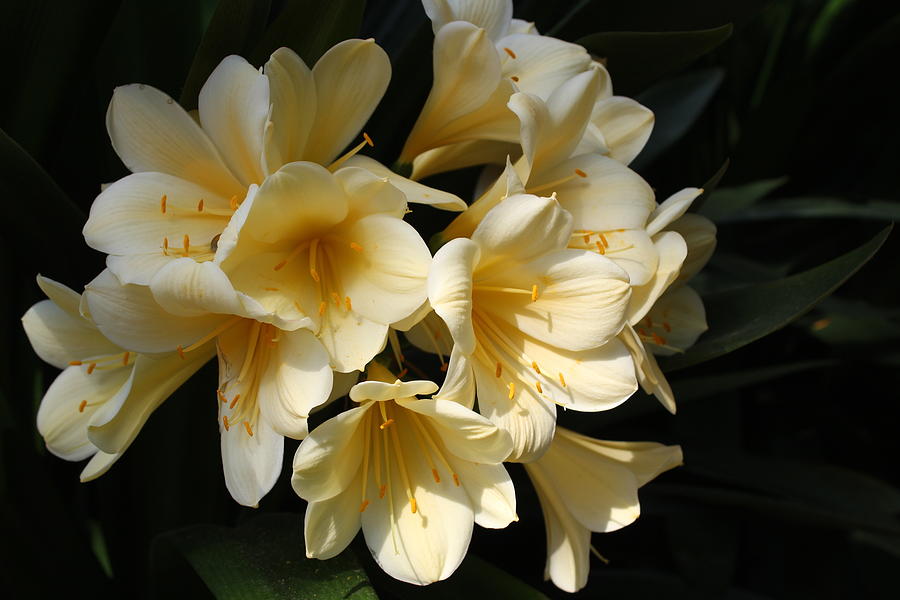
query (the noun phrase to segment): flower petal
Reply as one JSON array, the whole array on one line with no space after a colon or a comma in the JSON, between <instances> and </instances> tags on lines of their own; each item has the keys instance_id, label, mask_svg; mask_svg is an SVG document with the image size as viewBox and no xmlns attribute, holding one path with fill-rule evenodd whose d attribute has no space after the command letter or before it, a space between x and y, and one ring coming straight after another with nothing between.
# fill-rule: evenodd
<instances>
[{"instance_id":1,"label":"flower petal","mask_svg":"<svg viewBox=\"0 0 900 600\"><path fill-rule=\"evenodd\" d=\"M685 240L688 250L687 256L676 281L682 283L688 281L704 267L714 252L716 245L716 227L714 223L705 217L691 213L687 213L670 224L668 229L679 233Z\"/></svg>"},{"instance_id":2,"label":"flower petal","mask_svg":"<svg viewBox=\"0 0 900 600\"><path fill-rule=\"evenodd\" d=\"M651 212L656 208L653 191L639 175L613 159L597 155L579 155L537 175L533 174L528 183L529 190L536 186L546 186L555 181L566 180L546 191L557 191L560 206L572 214L576 228L592 231L606 231L618 229L643 229ZM587 177L572 177L577 169Z\"/></svg>"},{"instance_id":3,"label":"flower petal","mask_svg":"<svg viewBox=\"0 0 900 600\"><path fill-rule=\"evenodd\" d=\"M444 579L451 575L464 558L472 534L474 515L466 490L445 478L439 483L435 482L427 462L421 458L405 462L412 495L417 502L416 513L412 511L403 477L394 471L388 480L385 498L380 498L374 476L368 478L367 496L372 502L362 514L362 527L366 541L377 563L391 576L405 582L421 585ZM401 417L395 430L403 455L408 459L417 456L420 449L413 426Z\"/></svg>"},{"instance_id":4,"label":"flower petal","mask_svg":"<svg viewBox=\"0 0 900 600\"><path fill-rule=\"evenodd\" d=\"M432 27L435 34L446 24L453 21L466 21L486 30L489 39L496 40L505 34L511 22L513 9L511 0L423 0L424 11L432 22Z\"/></svg>"},{"instance_id":5,"label":"flower petal","mask_svg":"<svg viewBox=\"0 0 900 600\"><path fill-rule=\"evenodd\" d=\"M591 124L601 132L608 149L608 155L615 160L627 165L640 153L650 136L655 122L655 117L652 111L630 98L617 96L609 98L601 99L595 104L591 118Z\"/></svg>"},{"instance_id":6,"label":"flower petal","mask_svg":"<svg viewBox=\"0 0 900 600\"><path fill-rule=\"evenodd\" d=\"M109 370L94 370L90 375L83 366L69 366L53 382L47 390L41 402L37 416L37 427L51 453L66 460L79 461L93 455L98 450L88 438L88 425L96 410L116 394L119 389L129 380L131 369L124 367L113 368Z\"/></svg>"},{"instance_id":7,"label":"flower petal","mask_svg":"<svg viewBox=\"0 0 900 600\"><path fill-rule=\"evenodd\" d=\"M457 238L447 243L436 253L428 275L427 288L429 303L448 327L454 343L464 354L471 354L475 348L475 336L472 326L472 284L473 272L480 259L481 253L477 243L465 238Z\"/></svg>"},{"instance_id":8,"label":"flower petal","mask_svg":"<svg viewBox=\"0 0 900 600\"><path fill-rule=\"evenodd\" d=\"M91 481L105 474L122 455L122 453L110 454L100 451L98 451L88 462L82 470L79 477L82 483Z\"/></svg>"},{"instance_id":9,"label":"flower petal","mask_svg":"<svg viewBox=\"0 0 900 600\"><path fill-rule=\"evenodd\" d=\"M665 376L660 369L654 356L647 349L632 327L628 324L622 331L619 338L627 347L632 357L636 374L642 389L649 395L653 395L671 414L675 414L677 409L673 392Z\"/></svg>"},{"instance_id":10,"label":"flower petal","mask_svg":"<svg viewBox=\"0 0 900 600\"><path fill-rule=\"evenodd\" d=\"M434 174L480 165L491 164L502 165L507 156L517 157L522 153L519 144L506 141L486 140L475 139L469 141L450 144L426 151L416 156L413 162L412 179L419 180Z\"/></svg>"},{"instance_id":11,"label":"flower petal","mask_svg":"<svg viewBox=\"0 0 900 600\"><path fill-rule=\"evenodd\" d=\"M165 312L153 298L149 287L134 285L121 285L109 270L105 270L86 286L84 297L90 312L101 333L120 347L139 352L153 353L174 351L177 346L186 347L203 337L220 325L226 317L219 315L208 315L193 317L181 317Z\"/></svg>"},{"instance_id":12,"label":"flower petal","mask_svg":"<svg viewBox=\"0 0 900 600\"><path fill-rule=\"evenodd\" d=\"M454 347L451 353L445 379L440 389L433 398L437 399L455 402L471 410L474 405L476 390L476 385L470 357L462 352L458 347Z\"/></svg>"},{"instance_id":13,"label":"flower petal","mask_svg":"<svg viewBox=\"0 0 900 600\"><path fill-rule=\"evenodd\" d=\"M680 269L687 255L687 247L682 237L676 232L668 231L654 236L654 243L660 258L656 273L648 283L633 288L631 298L629 302L627 317L630 324L635 325L644 317L659 297L677 277Z\"/></svg>"},{"instance_id":14,"label":"flower petal","mask_svg":"<svg viewBox=\"0 0 900 600\"><path fill-rule=\"evenodd\" d=\"M426 399L397 398L397 404L411 411L427 417L426 424L435 431L448 451L463 460L483 464L498 464L508 456L511 450L511 441L508 435L487 419L458 403L436 398Z\"/></svg>"},{"instance_id":15,"label":"flower petal","mask_svg":"<svg viewBox=\"0 0 900 600\"><path fill-rule=\"evenodd\" d=\"M264 176L262 165L265 129L270 107L270 95L268 78L239 56L232 55L225 58L213 71L201 89L198 98L200 123L221 152L225 161L244 186L261 182Z\"/></svg>"},{"instance_id":16,"label":"flower petal","mask_svg":"<svg viewBox=\"0 0 900 600\"><path fill-rule=\"evenodd\" d=\"M388 182L402 192L409 203L430 205L442 210L455 211L464 211L467 207L465 201L453 194L438 189L423 185L417 182L399 175L377 161L368 157L360 155L354 155L343 164L348 167L360 167L381 178L386 178Z\"/></svg>"},{"instance_id":17,"label":"flower petal","mask_svg":"<svg viewBox=\"0 0 900 600\"><path fill-rule=\"evenodd\" d=\"M346 311L342 308L329 307L323 315L317 336L329 353L332 368L340 372L361 371L385 346L389 325L380 323L367 319L356 312Z\"/></svg>"},{"instance_id":18,"label":"flower petal","mask_svg":"<svg viewBox=\"0 0 900 600\"><path fill-rule=\"evenodd\" d=\"M226 431L220 422L221 448L226 487L235 501L242 505L255 508L263 497L271 490L281 472L284 449L284 438L273 430L265 420L259 420L252 436L241 427L233 427Z\"/></svg>"},{"instance_id":19,"label":"flower petal","mask_svg":"<svg viewBox=\"0 0 900 600\"><path fill-rule=\"evenodd\" d=\"M588 231L580 236L578 231L573 234L569 247L575 249L581 249L602 254L624 270L628 275L631 286L645 285L657 271L659 259L657 250L650 236L642 229L618 229L610 231L596 232Z\"/></svg>"},{"instance_id":20,"label":"flower petal","mask_svg":"<svg viewBox=\"0 0 900 600\"><path fill-rule=\"evenodd\" d=\"M556 586L565 591L574 593L586 586L590 567L590 530L579 523L566 509L560 496L547 477L546 470L539 461L525 464L526 470L533 483L540 502L544 518L547 537L547 560L545 570L545 579L551 579Z\"/></svg>"},{"instance_id":21,"label":"flower petal","mask_svg":"<svg viewBox=\"0 0 900 600\"><path fill-rule=\"evenodd\" d=\"M505 270L495 269L492 277L480 278L480 269L475 273L479 279L474 289L474 310L496 321L505 321L524 333L553 346L573 350L585 350L599 346L617 334L623 325L631 291L626 273L612 261L595 253L569 249L544 254L525 264L510 264Z\"/></svg>"},{"instance_id":22,"label":"flower petal","mask_svg":"<svg viewBox=\"0 0 900 600\"><path fill-rule=\"evenodd\" d=\"M668 356L691 347L703 332L708 329L703 302L698 293L688 286L683 286L676 289L669 289L659 298L646 315L654 325L654 329L661 326L662 332L657 334L661 339L652 338L646 342L654 354Z\"/></svg>"},{"instance_id":23,"label":"flower petal","mask_svg":"<svg viewBox=\"0 0 900 600\"><path fill-rule=\"evenodd\" d=\"M646 227L647 232L650 236L654 236L675 220L684 215L692 203L699 195L703 193L703 190L698 188L686 188L674 194L658 206L650 216L649 221Z\"/></svg>"},{"instance_id":24,"label":"flower petal","mask_svg":"<svg viewBox=\"0 0 900 600\"><path fill-rule=\"evenodd\" d=\"M571 215L560 206L556 199L535 196L528 194L518 194L507 198L489 210L470 238L480 246L482 254L478 267L479 276L490 268L505 270L510 262L509 257L521 263L551 251L565 248L568 244L573 227Z\"/></svg>"},{"instance_id":25,"label":"flower petal","mask_svg":"<svg viewBox=\"0 0 900 600\"><path fill-rule=\"evenodd\" d=\"M443 320L432 310L429 302L427 315L407 331L403 333L410 343L422 351L440 355L440 359L443 364L443 356L449 356L454 346L454 342L451 333ZM392 327L397 328L396 324Z\"/></svg>"},{"instance_id":26,"label":"flower petal","mask_svg":"<svg viewBox=\"0 0 900 600\"><path fill-rule=\"evenodd\" d=\"M344 166L335 172L335 177L339 180L347 195L349 203L347 221L356 220L365 216L375 214L386 214L402 220L407 211L407 203L405 194L395 186L391 184L387 177L379 176L362 165ZM365 165L366 157L357 155L352 158L361 159ZM373 164L380 166L374 159ZM342 164L350 163L351 159Z\"/></svg>"},{"instance_id":27,"label":"flower petal","mask_svg":"<svg viewBox=\"0 0 900 600\"><path fill-rule=\"evenodd\" d=\"M188 253L195 258L210 257L215 253L211 246L227 224L230 213L228 201L194 183L162 173L136 173L113 183L95 200L83 232L88 245L107 254L125 256L137 255L158 258L144 263L116 263L116 272L125 283L147 285L154 272L153 267Z\"/></svg>"},{"instance_id":28,"label":"flower petal","mask_svg":"<svg viewBox=\"0 0 900 600\"><path fill-rule=\"evenodd\" d=\"M212 141L188 113L163 92L146 85L133 84L116 88L107 111L106 124L114 149L128 169L135 173L148 171L168 174L197 184L223 197L244 193L244 187L226 166Z\"/></svg>"},{"instance_id":29,"label":"flower petal","mask_svg":"<svg viewBox=\"0 0 900 600\"><path fill-rule=\"evenodd\" d=\"M279 434L301 440L308 432L306 420L313 408L326 402L330 395L333 381L327 353L310 331L301 329L293 332L281 332L274 352L268 362L268 367L259 384L259 405L262 416Z\"/></svg>"},{"instance_id":30,"label":"flower petal","mask_svg":"<svg viewBox=\"0 0 900 600\"><path fill-rule=\"evenodd\" d=\"M582 46L546 36L526 34L511 34L497 41L497 48L504 48L502 72L506 78L518 77L517 86L521 91L536 95L545 100L565 82L591 68L591 57ZM508 48L512 55L504 51Z\"/></svg>"},{"instance_id":31,"label":"flower petal","mask_svg":"<svg viewBox=\"0 0 900 600\"><path fill-rule=\"evenodd\" d=\"M392 383L376 380L368 380L356 384L350 391L350 398L355 402L363 402L369 400L382 401L411 398L415 399L415 396L431 394L438 390L438 386L433 382L425 380L402 381L398 380Z\"/></svg>"},{"instance_id":32,"label":"flower petal","mask_svg":"<svg viewBox=\"0 0 900 600\"><path fill-rule=\"evenodd\" d=\"M22 318L22 324L31 345L41 359L60 369L65 369L72 361L121 352L119 348L104 337L92 323L76 314L75 316L65 311L51 300L44 300L33 305Z\"/></svg>"},{"instance_id":33,"label":"flower petal","mask_svg":"<svg viewBox=\"0 0 900 600\"><path fill-rule=\"evenodd\" d=\"M311 71L299 56L291 49L282 46L273 53L264 68L264 75L268 78L271 104L271 113L265 141L265 165L267 174L275 171L286 163L303 160L309 136L317 114L317 102L315 82Z\"/></svg>"},{"instance_id":34,"label":"flower petal","mask_svg":"<svg viewBox=\"0 0 900 600\"><path fill-rule=\"evenodd\" d=\"M304 526L306 557L325 560L337 556L347 547L359 531L361 525L360 500L360 490L355 486L350 486L342 492L328 499L309 502L305 515Z\"/></svg>"},{"instance_id":35,"label":"flower petal","mask_svg":"<svg viewBox=\"0 0 900 600\"><path fill-rule=\"evenodd\" d=\"M350 39L335 45L320 58L313 69L317 98L317 113L304 155L305 160L327 164L358 135L360 130L369 118L386 90L391 76L391 65L387 54L371 39L366 40Z\"/></svg>"},{"instance_id":36,"label":"flower petal","mask_svg":"<svg viewBox=\"0 0 900 600\"><path fill-rule=\"evenodd\" d=\"M548 447L553 437L556 423L556 407L550 400L526 387L523 389L509 388L509 379L496 378L494 368L477 359L473 364L476 381L479 412L500 428L509 433L512 439L513 448L506 460L517 462L526 462L537 459Z\"/></svg>"},{"instance_id":37,"label":"flower petal","mask_svg":"<svg viewBox=\"0 0 900 600\"><path fill-rule=\"evenodd\" d=\"M475 522L482 527L496 529L504 528L512 522L517 521L515 492L513 483L505 467L501 464L490 465L450 459L471 501L475 514Z\"/></svg>"},{"instance_id":38,"label":"flower petal","mask_svg":"<svg viewBox=\"0 0 900 600\"><path fill-rule=\"evenodd\" d=\"M332 498L347 488L355 478L363 457L364 443L361 426L368 426L364 420L373 404L369 404L350 409L323 423L316 428L305 438L296 451L293 461L293 473L291 481L294 490L302 498L311 502Z\"/></svg>"}]
</instances>

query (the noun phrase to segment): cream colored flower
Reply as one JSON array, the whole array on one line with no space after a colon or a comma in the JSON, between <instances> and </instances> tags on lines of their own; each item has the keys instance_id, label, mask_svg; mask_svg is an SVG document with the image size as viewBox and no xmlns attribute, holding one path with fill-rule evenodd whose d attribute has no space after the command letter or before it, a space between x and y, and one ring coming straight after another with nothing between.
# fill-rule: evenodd
<instances>
[{"instance_id":1,"label":"cream colored flower","mask_svg":"<svg viewBox=\"0 0 900 600\"><path fill-rule=\"evenodd\" d=\"M434 52L434 84L424 107L409 137L399 160L414 165L413 177L417 179L432 173L484 162L492 162L499 153L501 157L509 153L509 144L518 144L518 125L514 115L505 106L512 94L520 90L546 98L562 83L573 76L592 68L590 56L581 46L537 34L531 25L511 18L512 2L448 1L424 0L425 11L432 20L435 33Z\"/></svg>"},{"instance_id":2,"label":"cream colored flower","mask_svg":"<svg viewBox=\"0 0 900 600\"><path fill-rule=\"evenodd\" d=\"M214 340L219 360L219 387L209 396L216 403L226 487L236 501L247 506L255 506L274 484L281 472L285 436L301 440L307 433L307 417L314 408L327 402L333 389L333 380L327 353L309 329L283 330L272 324L234 314L241 299L214 263L198 263L186 258L172 262L163 269L170 271L169 276L161 278L155 294L170 306L189 305L183 295L190 292L204 294L215 301L207 311L168 313L158 303L147 286L120 283L110 271L104 271L85 288L86 303L104 335L122 345L149 353L175 350L173 361L189 362ZM187 275L194 277L194 289L179 285Z\"/></svg>"},{"instance_id":3,"label":"cream colored flower","mask_svg":"<svg viewBox=\"0 0 900 600\"><path fill-rule=\"evenodd\" d=\"M384 347L389 325L413 314L426 299L425 280L432 256L415 229L402 220L407 206L404 194L386 180L358 167L341 168L334 174L314 163L296 162L284 166L249 195L219 240L214 262L202 264L187 260L173 261L150 282L156 300L169 313L187 315L209 312L241 315L272 324L283 330L312 329L329 354L333 368L343 373L361 369Z\"/></svg>"},{"instance_id":4,"label":"cream colored flower","mask_svg":"<svg viewBox=\"0 0 900 600\"><path fill-rule=\"evenodd\" d=\"M107 126L114 149L132 174L108 186L95 201L83 233L89 245L109 255L107 265L123 283L148 284L161 267L182 256L201 261L213 259L219 236L253 184L261 184L266 176L293 161L310 161L335 168L352 165L369 168L383 177L387 169L372 159L352 155L367 144L368 138L341 159L337 155L356 138L385 91L391 74L388 56L371 40L346 40L329 49L311 70L289 48L278 49L260 71L238 56L229 56L214 70L200 92L197 120L165 94L144 84L116 88L107 113ZM456 197L390 174L390 180L407 195L407 200L455 210L463 210L466 204Z\"/></svg>"},{"instance_id":5,"label":"cream colored flower","mask_svg":"<svg viewBox=\"0 0 900 600\"><path fill-rule=\"evenodd\" d=\"M630 294L627 274L609 259L594 253L566 248L572 233L572 216L560 207L556 199L520 194L509 196L486 215L470 239L454 239L437 251L428 280L429 301L437 314L446 322L455 343L449 370L465 379L475 377L480 412L512 435L514 448L509 460L532 461L544 453L554 434L557 405L584 412L611 409L626 400L637 388L632 360L625 346L615 339L623 327Z\"/></svg>"},{"instance_id":6,"label":"cream colored flower","mask_svg":"<svg viewBox=\"0 0 900 600\"><path fill-rule=\"evenodd\" d=\"M35 351L43 360L63 370L46 391L37 414L37 427L51 453L66 460L78 461L90 458L81 475L81 481L89 481L105 473L124 453L152 412L176 389L213 356L212 344L204 344L187 360L182 360L177 354L147 355L127 351L105 338L89 316L81 313L81 296L65 286L38 275L38 284L49 298L32 306L22 318L24 329Z\"/></svg>"},{"instance_id":7,"label":"cream colored flower","mask_svg":"<svg viewBox=\"0 0 900 600\"><path fill-rule=\"evenodd\" d=\"M542 507L547 533L547 558L545 577L563 590L574 593L584 587L588 579L592 532L611 532L631 524L641 515L637 489L663 472L683 463L681 447L645 442L611 442L594 439L560 427L548 451L538 460L524 466L533 483Z\"/></svg>"},{"instance_id":8,"label":"cream colored flower","mask_svg":"<svg viewBox=\"0 0 900 600\"><path fill-rule=\"evenodd\" d=\"M379 565L390 575L405 582L423 585L449 577L464 559L475 523L489 528L501 528L516 520L514 487L501 462L510 451L510 437L481 416L455 402L438 399L416 399L416 395L432 394L439 388L430 381L401 382L373 362L368 375L375 379L355 385L349 397L360 404L317 427L300 445L294 459L292 485L299 496L309 501L305 521L306 555L325 560L343 551L361 527L367 544Z\"/></svg>"},{"instance_id":9,"label":"cream colored flower","mask_svg":"<svg viewBox=\"0 0 900 600\"><path fill-rule=\"evenodd\" d=\"M590 136L590 121L601 79L597 71L576 76L558 88L547 102L526 94L515 94L508 104L520 117L523 156L513 165L464 213L443 232L444 239L468 235L489 210L515 189L523 188L530 193L555 193L561 206L573 214L574 229L567 246L604 255L627 272L632 289L627 312L627 324L619 336L633 354L641 384L647 392L656 395L667 409L674 412L675 406L671 390L652 356L647 356L640 339L652 339L631 329L644 319L656 301L676 278L688 251L680 233L664 229L684 213L702 190L687 187L657 206L652 190L642 178L619 162L600 154L605 150L601 139ZM593 147L584 141L594 138Z\"/></svg>"}]
</instances>

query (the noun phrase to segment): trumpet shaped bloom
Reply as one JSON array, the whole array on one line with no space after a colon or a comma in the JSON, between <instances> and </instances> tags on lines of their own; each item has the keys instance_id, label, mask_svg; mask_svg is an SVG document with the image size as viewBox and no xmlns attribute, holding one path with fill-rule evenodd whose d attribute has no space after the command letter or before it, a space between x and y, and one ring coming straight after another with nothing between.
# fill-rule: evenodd
<instances>
[{"instance_id":1,"label":"trumpet shaped bloom","mask_svg":"<svg viewBox=\"0 0 900 600\"><path fill-rule=\"evenodd\" d=\"M89 316L81 312L81 295L52 280L39 276L38 284L49 298L32 306L22 318L24 329L36 353L46 362L63 370L46 391L38 411L37 427L51 453L66 460L78 461L90 458L81 475L81 481L89 481L105 473L124 453L152 412L178 387L213 356L212 344L204 344L186 361L174 353L150 356L128 351L105 338Z\"/></svg>"},{"instance_id":2,"label":"trumpet shaped bloom","mask_svg":"<svg viewBox=\"0 0 900 600\"><path fill-rule=\"evenodd\" d=\"M194 310L209 310L221 306L217 312L240 314L275 324L286 330L310 327L327 350L334 368L342 372L361 370L383 348L389 325L408 317L422 305L426 297L425 280L432 256L416 230L401 219L407 208L405 195L386 180L358 167L341 168L334 174L314 163L298 162L288 164L271 176L247 199L219 241L214 265L228 276L216 275L222 286L221 298L197 281L202 264L178 273L172 267L151 284L157 300L171 312L187 314ZM243 312L249 306L260 308L250 313Z\"/></svg>"},{"instance_id":3,"label":"trumpet shaped bloom","mask_svg":"<svg viewBox=\"0 0 900 600\"><path fill-rule=\"evenodd\" d=\"M122 282L147 285L159 269L175 259L189 257L199 262L213 259L219 237L252 185L259 185L269 175L291 161L310 161L335 168L349 164L370 168L385 177L386 168L373 160L353 155L372 141L368 138L340 159L337 155L356 137L386 90L391 71L388 56L371 40L346 40L329 49L310 70L294 52L286 48L277 49L260 71L238 56L228 56L215 69L200 91L197 120L161 91L145 85L127 85L115 89L107 114L107 127L115 152L133 173L107 187L95 201L83 233L89 245L109 255L107 265ZM390 179L406 193L408 200L455 210L465 209L465 203L453 196L390 174Z\"/></svg>"},{"instance_id":4,"label":"trumpet shaped bloom","mask_svg":"<svg viewBox=\"0 0 900 600\"><path fill-rule=\"evenodd\" d=\"M633 364L626 347L615 338L624 326L630 293L627 274L608 258L586 251L566 248L572 233L572 216L560 207L556 199L517 193L505 199L488 213L469 239L461 238L450 241L437 252L428 278L428 298L436 313L446 322L455 343L448 372L475 379L480 412L512 435L514 448L508 460L527 461L536 459L546 450L554 434L557 405L580 411L608 410L625 401L637 389Z\"/></svg>"},{"instance_id":5,"label":"trumpet shaped bloom","mask_svg":"<svg viewBox=\"0 0 900 600\"><path fill-rule=\"evenodd\" d=\"M585 586L588 577L591 546L591 532L611 532L631 524L641 515L637 490L661 473L682 464L681 447L645 442L613 442L594 439L560 427L548 451L538 460L524 466L534 486L541 504L547 533L547 558L545 577L563 590L574 593Z\"/></svg>"},{"instance_id":6,"label":"trumpet shaped bloom","mask_svg":"<svg viewBox=\"0 0 900 600\"><path fill-rule=\"evenodd\" d=\"M368 374L375 379L357 384L351 389L350 398L360 404L317 427L301 444L294 458L292 484L298 495L310 502L304 519L307 556L324 559L335 556L347 546L361 527L367 544L379 565L392 577L421 586L450 576L462 561L467 550L474 524L500 529L516 519L514 487L502 463L511 446L509 436L486 419L451 400L415 397L436 392L438 386L429 381L401 382L373 362Z\"/></svg>"},{"instance_id":7,"label":"trumpet shaped bloom","mask_svg":"<svg viewBox=\"0 0 900 600\"><path fill-rule=\"evenodd\" d=\"M592 61L585 49L580 46L537 34L532 25L512 18L512 2L498 2L426 0L423 4L435 31L434 54L434 83L430 94L401 154L400 162L413 162L413 178L421 178L428 174L481 162L500 153L505 157L509 143L518 143L518 127L514 116L505 106L512 94L521 90L545 98L564 81L591 68Z\"/></svg>"},{"instance_id":8,"label":"trumpet shaped bloom","mask_svg":"<svg viewBox=\"0 0 900 600\"><path fill-rule=\"evenodd\" d=\"M333 389L333 380L327 353L308 329L282 330L274 325L227 312L200 312L173 314L165 311L153 296L150 287L131 284L122 285L110 271L104 271L87 286L85 294L87 303L103 334L126 346L148 352L170 351L176 362L188 363L204 348L215 346L219 363L219 385L212 397L216 403L226 487L236 501L247 506L255 506L274 484L281 471L285 436L300 439L307 434L307 418L312 409L326 402ZM169 306L186 305L183 295L189 292L209 295L219 301L220 311L229 309L228 282L213 263L199 264L187 258L171 262L165 269L173 272L167 275L161 272L156 292ZM194 277L195 288L176 284L185 280L185 273ZM238 295L231 289L230 305L239 304Z\"/></svg>"}]
</instances>

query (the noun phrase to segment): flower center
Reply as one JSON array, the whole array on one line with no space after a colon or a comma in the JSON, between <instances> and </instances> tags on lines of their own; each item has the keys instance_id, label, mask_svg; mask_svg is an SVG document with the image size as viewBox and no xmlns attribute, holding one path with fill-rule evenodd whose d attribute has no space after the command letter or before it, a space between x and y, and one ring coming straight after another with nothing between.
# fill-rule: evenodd
<instances>
[{"instance_id":1,"label":"flower center","mask_svg":"<svg viewBox=\"0 0 900 600\"><path fill-rule=\"evenodd\" d=\"M229 209L209 207L203 198L198 199L195 209L187 209L181 206L175 206L168 201L168 196L164 193L160 199L160 211L163 218L175 220L181 218L211 217L223 221L222 226L223 231L228 221L241 203L237 196L233 196L229 202ZM215 236L208 241L191 240L189 234L185 233L181 236L174 236L171 241L168 236L164 236L160 247L164 256L190 257L199 262L205 262L213 259L216 251L218 240L221 234ZM181 246L176 245L180 241Z\"/></svg>"},{"instance_id":2,"label":"flower center","mask_svg":"<svg viewBox=\"0 0 900 600\"><path fill-rule=\"evenodd\" d=\"M629 244L622 241L617 234L625 232L625 229L620 229L597 231L579 229L573 231L568 247L574 249L594 251L602 255L614 254L618 252L622 252L634 248L633 244Z\"/></svg>"},{"instance_id":3,"label":"flower center","mask_svg":"<svg viewBox=\"0 0 900 600\"><path fill-rule=\"evenodd\" d=\"M240 425L246 434L252 437L258 421L259 409L257 400L260 383L265 372L272 352L279 341L281 332L275 326L254 321L250 328L245 346L246 350L237 376L227 380L217 389L218 407L222 413L222 423L227 432L234 425Z\"/></svg>"}]
</instances>

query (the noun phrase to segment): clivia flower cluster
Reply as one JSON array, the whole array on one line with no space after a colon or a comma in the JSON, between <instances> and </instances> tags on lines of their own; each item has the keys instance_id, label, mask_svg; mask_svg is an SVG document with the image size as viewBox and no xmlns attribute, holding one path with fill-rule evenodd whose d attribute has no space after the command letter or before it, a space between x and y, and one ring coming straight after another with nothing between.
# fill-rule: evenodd
<instances>
[{"instance_id":1,"label":"clivia flower cluster","mask_svg":"<svg viewBox=\"0 0 900 600\"><path fill-rule=\"evenodd\" d=\"M522 462L542 504L547 533L547 577L564 590L577 591L587 583L592 534L628 526L640 515L636 489L682 460L679 446L597 440L556 425L557 409L587 412L614 409L641 387L674 413L674 397L653 356L683 351L706 329L703 304L686 282L704 265L716 244L713 224L686 211L702 190L687 188L658 204L649 185L626 165L640 152L653 126L653 113L633 100L613 95L609 74L580 46L538 34L533 25L512 18L511 2L422 0L434 29L434 84L399 159L412 167L409 179L361 153L374 142L361 130L382 97L391 75L389 58L373 40L347 40L331 48L312 68L282 47L258 70L236 55L222 61L201 89L196 119L163 93L144 84L116 88L106 117L113 148L132 173L106 187L94 203L83 233L88 244L107 255L106 269L77 293L47 278L37 278L48 299L33 306L22 319L35 352L62 371L47 391L38 413L38 428L51 452L67 460L89 459L81 480L98 478L124 453L152 412L214 355L219 363L219 384L208 396L216 403L226 486L237 503L256 507L281 474L285 437L302 440L293 458L293 488L307 503L305 533L307 556L325 559L339 554L361 529L376 561L394 578L423 585L451 576L464 557L475 525L502 529L517 520L515 489L503 462ZM417 182L428 175L474 165L485 167L478 195L470 205L454 195ZM439 236L435 255L403 216L417 203L459 213ZM412 345L440 356L444 381L408 380L400 331ZM310 413L347 394L346 409L309 432Z\"/></svg>"}]
</instances>

